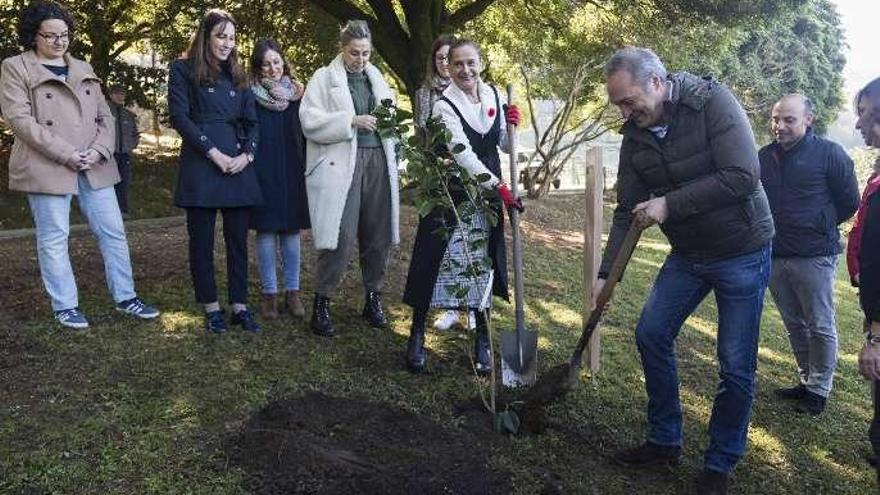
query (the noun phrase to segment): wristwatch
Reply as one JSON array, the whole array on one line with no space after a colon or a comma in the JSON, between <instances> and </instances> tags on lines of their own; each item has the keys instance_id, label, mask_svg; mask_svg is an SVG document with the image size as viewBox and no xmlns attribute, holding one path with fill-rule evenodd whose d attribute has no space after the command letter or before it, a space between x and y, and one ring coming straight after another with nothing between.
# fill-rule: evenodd
<instances>
[{"instance_id":1,"label":"wristwatch","mask_svg":"<svg viewBox=\"0 0 880 495\"><path fill-rule=\"evenodd\" d=\"M249 152L249 153L246 154L247 159L249 164L254 162L255 158L254 154Z\"/></svg>"}]
</instances>

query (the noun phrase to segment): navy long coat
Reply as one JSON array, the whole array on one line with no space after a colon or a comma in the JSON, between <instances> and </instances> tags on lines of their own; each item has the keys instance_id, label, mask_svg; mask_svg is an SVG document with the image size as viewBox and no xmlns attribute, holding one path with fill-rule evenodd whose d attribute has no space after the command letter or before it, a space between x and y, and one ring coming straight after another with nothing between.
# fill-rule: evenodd
<instances>
[{"instance_id":1,"label":"navy long coat","mask_svg":"<svg viewBox=\"0 0 880 495\"><path fill-rule=\"evenodd\" d=\"M194 83L188 62L182 58L171 63L169 78L168 102L171 125L180 135L182 139L175 203L179 207L222 208L249 207L262 204L263 200L255 169L252 164L236 175L225 175L207 156L207 152L214 147L232 158L244 152L254 153L257 142L257 120L254 95L249 88L235 88L230 76L225 71L212 85L198 86Z\"/></svg>"},{"instance_id":2,"label":"navy long coat","mask_svg":"<svg viewBox=\"0 0 880 495\"><path fill-rule=\"evenodd\" d=\"M257 111L260 139L255 155L254 165L265 202L251 211L250 228L262 232L291 232L310 228L310 224L304 173L305 153L305 144L299 117L299 101L291 103L284 111L273 111L257 105Z\"/></svg>"}]
</instances>

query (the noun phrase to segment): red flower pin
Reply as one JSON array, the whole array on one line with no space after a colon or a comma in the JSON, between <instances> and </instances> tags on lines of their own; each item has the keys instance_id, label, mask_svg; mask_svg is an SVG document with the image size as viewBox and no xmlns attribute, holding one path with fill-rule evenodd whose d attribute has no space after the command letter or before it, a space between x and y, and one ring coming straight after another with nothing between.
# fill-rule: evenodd
<instances>
[{"instance_id":1,"label":"red flower pin","mask_svg":"<svg viewBox=\"0 0 880 495\"><path fill-rule=\"evenodd\" d=\"M489 117L494 117L496 113L496 109L494 107L490 107L487 112Z\"/></svg>"}]
</instances>

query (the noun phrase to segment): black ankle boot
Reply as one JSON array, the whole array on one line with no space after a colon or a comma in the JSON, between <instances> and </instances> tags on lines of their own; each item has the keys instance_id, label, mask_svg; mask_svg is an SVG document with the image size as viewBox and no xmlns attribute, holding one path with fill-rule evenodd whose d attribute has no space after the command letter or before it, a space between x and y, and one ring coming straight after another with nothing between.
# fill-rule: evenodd
<instances>
[{"instance_id":1,"label":"black ankle boot","mask_svg":"<svg viewBox=\"0 0 880 495\"><path fill-rule=\"evenodd\" d=\"M479 325L476 330L476 334L474 344L474 359L476 371L478 375L485 376L490 374L492 370L492 357L489 339L488 328L484 325Z\"/></svg>"},{"instance_id":2,"label":"black ankle boot","mask_svg":"<svg viewBox=\"0 0 880 495\"><path fill-rule=\"evenodd\" d=\"M311 328L313 333L320 336L331 337L335 336L335 330L329 313L330 299L327 297L316 293L314 300L311 321Z\"/></svg>"},{"instance_id":3,"label":"black ankle boot","mask_svg":"<svg viewBox=\"0 0 880 495\"><path fill-rule=\"evenodd\" d=\"M388 327L388 322L383 310L379 292L369 291L366 294L364 307L362 313L363 318L373 327L383 329Z\"/></svg>"},{"instance_id":4,"label":"black ankle boot","mask_svg":"<svg viewBox=\"0 0 880 495\"><path fill-rule=\"evenodd\" d=\"M406 362L408 370L414 373L422 373L426 368L427 352L424 346L425 338L425 329L424 325L413 324L410 331L410 336L407 343Z\"/></svg>"}]
</instances>

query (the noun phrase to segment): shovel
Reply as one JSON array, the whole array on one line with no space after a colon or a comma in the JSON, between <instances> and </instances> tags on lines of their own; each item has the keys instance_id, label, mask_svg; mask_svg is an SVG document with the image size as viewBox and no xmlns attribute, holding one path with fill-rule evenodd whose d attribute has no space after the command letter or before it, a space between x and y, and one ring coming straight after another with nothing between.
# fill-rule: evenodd
<instances>
[{"instance_id":1,"label":"shovel","mask_svg":"<svg viewBox=\"0 0 880 495\"><path fill-rule=\"evenodd\" d=\"M502 367L502 384L507 387L517 387L530 386L535 383L536 377L537 353L537 331L526 331L524 317L523 287L522 246L519 225L519 213L514 207L508 210L512 228L512 241L515 293L515 313L516 327L515 332L506 331L501 333ZM509 143L511 191L514 197L518 196L517 178L516 127L508 123L507 131ZM507 101L512 105L513 97L513 90L512 85L507 85Z\"/></svg>"},{"instance_id":2,"label":"shovel","mask_svg":"<svg viewBox=\"0 0 880 495\"><path fill-rule=\"evenodd\" d=\"M594 308L584 323L582 333L569 361L550 370L524 397L524 422L530 422L541 414L541 408L564 397L577 386L584 359L584 352L591 337L597 329L601 319L626 266L630 259L643 231L648 225L647 221L636 215L632 222L615 258L605 283L598 295Z\"/></svg>"}]
</instances>

